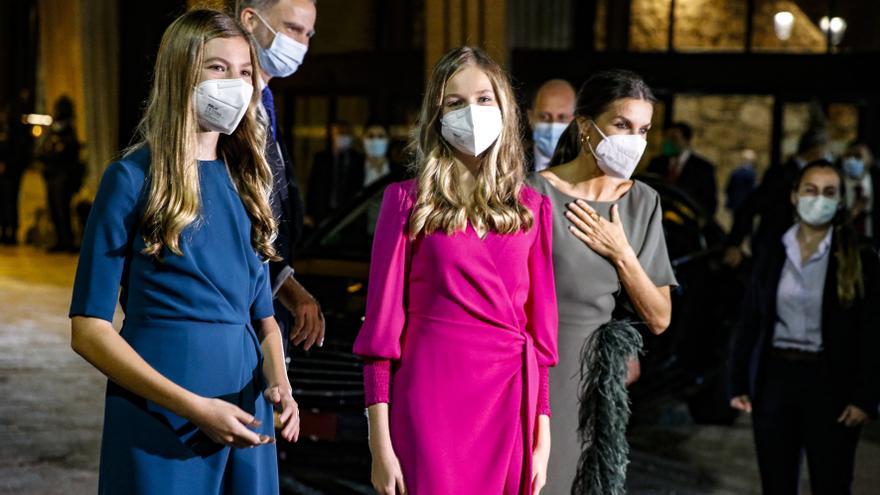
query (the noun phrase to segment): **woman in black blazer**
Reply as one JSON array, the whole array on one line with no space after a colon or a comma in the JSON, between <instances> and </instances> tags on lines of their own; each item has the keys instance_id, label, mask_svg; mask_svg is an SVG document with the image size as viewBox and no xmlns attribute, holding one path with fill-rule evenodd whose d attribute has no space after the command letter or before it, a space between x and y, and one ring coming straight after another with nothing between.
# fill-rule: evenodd
<instances>
[{"instance_id":1,"label":"woman in black blazer","mask_svg":"<svg viewBox=\"0 0 880 495\"><path fill-rule=\"evenodd\" d=\"M841 172L829 162L822 160L807 165L798 175L790 198L797 212L795 223L780 240L756 259L752 279L744 304L741 321L733 337L731 359L731 407L751 413L763 494L797 494L802 452L806 452L813 495L851 493L855 452L861 426L870 417L876 417L880 390L880 262L874 250L859 246L856 235L846 223Z\"/></svg>"}]
</instances>

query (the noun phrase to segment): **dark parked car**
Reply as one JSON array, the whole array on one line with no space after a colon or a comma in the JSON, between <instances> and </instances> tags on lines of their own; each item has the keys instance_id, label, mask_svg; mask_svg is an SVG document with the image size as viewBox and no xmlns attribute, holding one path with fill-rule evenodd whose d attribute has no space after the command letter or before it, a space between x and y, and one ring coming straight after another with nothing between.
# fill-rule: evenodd
<instances>
[{"instance_id":1,"label":"dark parked car","mask_svg":"<svg viewBox=\"0 0 880 495\"><path fill-rule=\"evenodd\" d=\"M302 423L299 444L279 444L283 490L287 493L373 493L369 487L370 463L360 361L350 351L363 318L372 234L385 187L400 176L375 183L352 200L344 211L325 222L309 235L297 253L296 276L322 304L327 328L324 347L306 352L299 348L291 350L290 379L301 410ZM741 288L736 274L726 272L717 260L722 234L720 228L701 214L695 202L679 190L651 177L640 177L660 193L664 211L664 225L670 254L680 285L673 293L673 321L669 331L657 338L644 331L646 352L642 362L642 378L632 389L634 406L671 394L682 395L687 401L696 421L725 423L734 419L724 398L723 366L731 322L735 314ZM621 301L621 313L626 311L627 301Z\"/></svg>"}]
</instances>

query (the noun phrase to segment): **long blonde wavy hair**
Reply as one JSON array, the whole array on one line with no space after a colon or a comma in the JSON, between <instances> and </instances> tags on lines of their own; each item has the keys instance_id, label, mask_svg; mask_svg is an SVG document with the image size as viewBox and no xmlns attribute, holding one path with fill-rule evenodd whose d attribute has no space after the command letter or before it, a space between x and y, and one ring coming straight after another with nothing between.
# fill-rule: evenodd
<instances>
[{"instance_id":1,"label":"long blonde wavy hair","mask_svg":"<svg viewBox=\"0 0 880 495\"><path fill-rule=\"evenodd\" d=\"M519 124L519 111L507 76L500 66L481 50L473 47L460 47L450 51L436 64L428 83L417 126L410 146L416 157L412 167L417 177L418 189L417 197L409 222L409 232L412 237L440 231L450 234L466 229L468 220L478 230L486 229L497 233L508 234L531 228L533 221L532 213L518 199L524 180L524 163ZM480 156L480 165L472 198L465 197L461 187L463 173L454 161L453 148L441 136L442 107L448 82L459 70L474 65L486 74L491 82L502 117L502 130L497 140Z\"/></svg>"},{"instance_id":2,"label":"long blonde wavy hair","mask_svg":"<svg viewBox=\"0 0 880 495\"><path fill-rule=\"evenodd\" d=\"M138 127L140 142L131 148L149 146L151 159L148 181L149 193L141 222L145 245L144 253L158 258L165 247L177 255L181 255L180 237L183 230L198 219L201 207L197 150L197 134L200 130L194 103L194 89L200 81L206 43L212 39L241 37L249 43L253 72L250 83L258 89L259 66L254 44L249 34L230 16L220 11L200 9L187 12L172 23L163 35L155 64L153 85L144 116ZM272 244L278 230L269 203L272 184L272 173L263 153L266 138L264 126L258 123L256 115L259 91L255 90L245 115L232 135L221 134L218 141L218 156L225 161L234 184L252 223L251 240L254 249L265 259L278 260Z\"/></svg>"}]
</instances>

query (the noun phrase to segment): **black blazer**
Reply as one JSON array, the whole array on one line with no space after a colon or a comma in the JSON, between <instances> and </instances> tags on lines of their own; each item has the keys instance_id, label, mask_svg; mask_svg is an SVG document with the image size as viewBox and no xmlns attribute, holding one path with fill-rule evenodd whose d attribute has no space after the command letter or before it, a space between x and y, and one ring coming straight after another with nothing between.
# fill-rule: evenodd
<instances>
[{"instance_id":1,"label":"black blazer","mask_svg":"<svg viewBox=\"0 0 880 495\"><path fill-rule=\"evenodd\" d=\"M272 170L274 182L269 202L278 225L278 234L273 244L276 252L283 260L269 262L270 278L270 283L273 287L277 277L285 266L292 266L295 246L301 236L303 223L303 205L299 187L286 149L282 142L276 142L270 134L267 139L266 152L266 158ZM286 331L285 324L289 318L286 309L280 304L275 304L276 317L282 325L282 332Z\"/></svg>"},{"instance_id":2,"label":"black blazer","mask_svg":"<svg viewBox=\"0 0 880 495\"><path fill-rule=\"evenodd\" d=\"M866 247L861 250L862 267L866 294L847 308L842 307L837 295L837 262L835 254L837 246L836 234L833 238L824 290L821 327L824 351L821 356L821 363L834 387L834 402L842 410L847 404L854 404L871 416L876 417L880 391L880 259L874 250ZM786 257L783 243L780 239L774 247L755 259L752 278L744 299L741 319L733 335L730 359L730 397L748 395L753 399L760 398L763 376L772 342L777 315L776 311L777 291Z\"/></svg>"},{"instance_id":3,"label":"black blazer","mask_svg":"<svg viewBox=\"0 0 880 495\"><path fill-rule=\"evenodd\" d=\"M330 150L321 151L315 155L309 179L307 195L306 211L314 220L318 224L355 196L363 188L364 176L364 155L350 149L341 153L335 159ZM336 194L337 204L332 204Z\"/></svg>"},{"instance_id":4,"label":"black blazer","mask_svg":"<svg viewBox=\"0 0 880 495\"><path fill-rule=\"evenodd\" d=\"M869 169L871 174L871 192L874 196L874 211L871 212L871 217L870 221L873 228L874 237L872 240L875 248L880 247L880 195L880 169L880 164L876 164Z\"/></svg>"},{"instance_id":5,"label":"black blazer","mask_svg":"<svg viewBox=\"0 0 880 495\"><path fill-rule=\"evenodd\" d=\"M875 248L880 248L880 197L877 196L880 194L880 163L876 163L869 168L872 183L873 207L871 220L872 226L872 233L873 237L871 241Z\"/></svg>"},{"instance_id":6,"label":"black blazer","mask_svg":"<svg viewBox=\"0 0 880 495\"><path fill-rule=\"evenodd\" d=\"M690 196L703 208L704 212L710 219L714 217L717 207L717 184L714 165L692 151L674 184ZM646 171L658 175L663 178L667 178L669 169L670 161L669 157L660 155L651 160Z\"/></svg>"}]
</instances>

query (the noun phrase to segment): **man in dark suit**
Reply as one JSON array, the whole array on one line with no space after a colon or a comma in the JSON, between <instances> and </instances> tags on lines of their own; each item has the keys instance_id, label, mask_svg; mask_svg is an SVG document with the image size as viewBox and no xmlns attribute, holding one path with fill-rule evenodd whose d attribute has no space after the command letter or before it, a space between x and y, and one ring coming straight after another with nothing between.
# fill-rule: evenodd
<instances>
[{"instance_id":1,"label":"man in dark suit","mask_svg":"<svg viewBox=\"0 0 880 495\"><path fill-rule=\"evenodd\" d=\"M699 204L707 218L712 219L715 214L717 206L717 184L714 165L704 158L696 154L691 148L692 130L690 126L679 121L666 129L663 145L663 154L651 160L646 172L655 174L680 188Z\"/></svg>"},{"instance_id":2,"label":"man in dark suit","mask_svg":"<svg viewBox=\"0 0 880 495\"><path fill-rule=\"evenodd\" d=\"M844 174L844 182L847 204L850 211L853 224L858 233L875 247L880 247L880 214L877 210L877 203L876 196L880 191L880 168L875 161L874 156L870 148L865 142L855 141L849 145L841 163Z\"/></svg>"},{"instance_id":3,"label":"man in dark suit","mask_svg":"<svg viewBox=\"0 0 880 495\"><path fill-rule=\"evenodd\" d=\"M793 183L799 171L808 163L827 156L829 140L827 133L822 129L809 129L801 136L797 153L784 163L773 165L765 172L760 184L748 197L736 212L733 225L725 241L727 248L724 255L724 262L736 268L742 260L743 254L740 246L745 238L751 236L751 250L754 255L770 246L775 246L787 228L793 224L794 210L789 198ZM758 228L752 233L755 216L761 216Z\"/></svg>"},{"instance_id":4,"label":"man in dark suit","mask_svg":"<svg viewBox=\"0 0 880 495\"><path fill-rule=\"evenodd\" d=\"M308 349L315 345L322 345L324 337L324 319L317 301L295 278L292 266L295 245L302 231L303 207L298 185L285 147L277 126L273 95L268 85L271 78L291 76L303 61L311 38L315 34L316 6L314 0L238 0L236 8L236 16L248 32L252 34L257 44L261 67L262 91L260 115L267 128L267 142L266 157L273 171L275 181L271 198L271 206L280 230L274 245L282 261L270 263L270 279L275 299L275 316L280 326L285 344L289 340Z\"/></svg>"},{"instance_id":5,"label":"man in dark suit","mask_svg":"<svg viewBox=\"0 0 880 495\"><path fill-rule=\"evenodd\" d=\"M364 187L364 156L353 148L353 136L351 127L347 122L337 121L329 125L330 148L315 155L310 175L306 206L308 222L316 226L340 209Z\"/></svg>"},{"instance_id":6,"label":"man in dark suit","mask_svg":"<svg viewBox=\"0 0 880 495\"><path fill-rule=\"evenodd\" d=\"M31 162L33 145L30 127L22 122L22 115L29 112L32 107L30 103L31 91L23 88L7 109L6 143L0 143L0 147L5 148L0 159L0 244L14 245L18 243L17 234L19 226L19 203L20 191L23 174Z\"/></svg>"}]
</instances>

